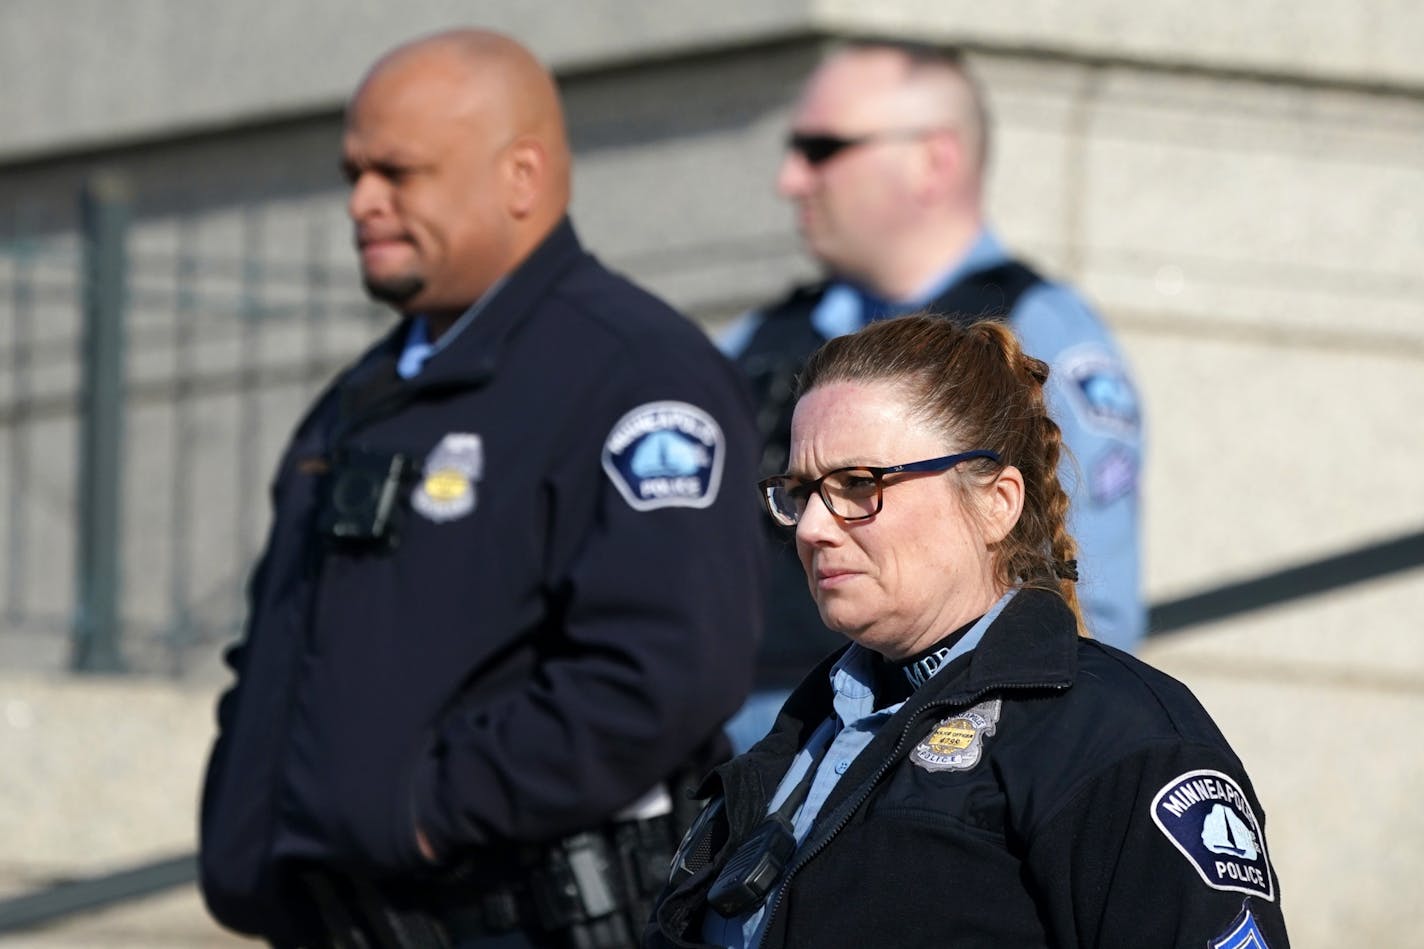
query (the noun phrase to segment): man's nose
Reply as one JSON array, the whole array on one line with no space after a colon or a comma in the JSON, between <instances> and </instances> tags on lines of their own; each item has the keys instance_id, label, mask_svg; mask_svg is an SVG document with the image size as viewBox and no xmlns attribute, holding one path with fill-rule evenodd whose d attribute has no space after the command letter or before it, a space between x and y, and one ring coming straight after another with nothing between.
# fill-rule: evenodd
<instances>
[{"instance_id":1,"label":"man's nose","mask_svg":"<svg viewBox=\"0 0 1424 949\"><path fill-rule=\"evenodd\" d=\"M389 202L389 188L380 176L369 171L363 171L352 181L347 207L349 216L355 221L359 221L373 213L388 206Z\"/></svg>"},{"instance_id":2,"label":"man's nose","mask_svg":"<svg viewBox=\"0 0 1424 949\"><path fill-rule=\"evenodd\" d=\"M781 198L792 199L804 196L807 192L814 175L814 170L808 161L794 149L788 149L780 164L776 180L776 189Z\"/></svg>"}]
</instances>

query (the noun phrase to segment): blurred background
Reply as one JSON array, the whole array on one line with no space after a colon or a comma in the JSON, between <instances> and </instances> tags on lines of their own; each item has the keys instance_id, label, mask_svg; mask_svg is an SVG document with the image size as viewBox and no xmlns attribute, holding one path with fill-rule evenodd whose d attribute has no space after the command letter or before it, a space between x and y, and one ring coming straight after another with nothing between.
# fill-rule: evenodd
<instances>
[{"instance_id":1,"label":"blurred background","mask_svg":"<svg viewBox=\"0 0 1424 949\"><path fill-rule=\"evenodd\" d=\"M225 946L239 943L207 920L192 882L196 797L224 674L218 657L242 629L242 587L267 525L266 483L280 447L313 393L391 320L360 293L336 164L343 102L368 65L392 44L451 24L509 31L557 71L576 153L574 220L588 246L714 331L812 272L772 186L792 98L828 41L865 31L963 44L988 91L997 132L989 212L1006 242L1095 301L1131 358L1149 420L1145 573L1155 629L1142 654L1196 690L1243 758L1261 796L1295 946L1424 946L1416 884L1424 866L1424 421L1424 6L1413 0L1198 0L1190 5L1091 0L976 4L923 0L791 0L377 3L372 0L8 0L0 5L0 943L21 946Z\"/></svg>"}]
</instances>

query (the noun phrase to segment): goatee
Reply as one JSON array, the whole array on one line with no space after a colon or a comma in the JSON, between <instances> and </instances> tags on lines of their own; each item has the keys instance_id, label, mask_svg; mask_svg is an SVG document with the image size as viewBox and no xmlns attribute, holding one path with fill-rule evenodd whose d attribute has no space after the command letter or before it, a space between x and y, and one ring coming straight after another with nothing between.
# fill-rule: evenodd
<instances>
[{"instance_id":1,"label":"goatee","mask_svg":"<svg viewBox=\"0 0 1424 949\"><path fill-rule=\"evenodd\" d=\"M382 279L363 277L363 285L368 295L375 300L395 305L404 304L422 291L425 285L421 276L410 276Z\"/></svg>"}]
</instances>

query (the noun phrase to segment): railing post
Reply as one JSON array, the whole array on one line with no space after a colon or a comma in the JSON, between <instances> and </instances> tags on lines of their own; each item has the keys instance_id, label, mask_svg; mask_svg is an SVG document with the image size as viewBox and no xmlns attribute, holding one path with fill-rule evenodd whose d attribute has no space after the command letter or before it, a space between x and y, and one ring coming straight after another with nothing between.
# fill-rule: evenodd
<instances>
[{"instance_id":1,"label":"railing post","mask_svg":"<svg viewBox=\"0 0 1424 949\"><path fill-rule=\"evenodd\" d=\"M77 601L73 632L72 669L81 672L103 673L124 671L121 653L121 508L125 409L126 235L132 200L127 182L116 174L101 174L87 183L82 194L84 308L78 478Z\"/></svg>"}]
</instances>

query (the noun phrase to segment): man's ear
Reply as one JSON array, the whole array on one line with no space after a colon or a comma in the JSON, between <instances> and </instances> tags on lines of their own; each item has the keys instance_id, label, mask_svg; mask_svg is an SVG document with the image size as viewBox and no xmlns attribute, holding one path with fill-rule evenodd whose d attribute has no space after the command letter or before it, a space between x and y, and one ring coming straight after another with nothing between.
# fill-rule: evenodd
<instances>
[{"instance_id":1,"label":"man's ear","mask_svg":"<svg viewBox=\"0 0 1424 949\"><path fill-rule=\"evenodd\" d=\"M986 543L997 544L1009 535L1022 514L1024 499L1024 483L1022 473L1015 466L1005 466L991 483L984 487L981 502Z\"/></svg>"},{"instance_id":2,"label":"man's ear","mask_svg":"<svg viewBox=\"0 0 1424 949\"><path fill-rule=\"evenodd\" d=\"M522 219L530 215L538 206L538 200L545 185L547 157L544 147L538 140L531 137L518 139L510 145L504 159L503 168L506 179L509 211L515 219Z\"/></svg>"},{"instance_id":3,"label":"man's ear","mask_svg":"<svg viewBox=\"0 0 1424 949\"><path fill-rule=\"evenodd\" d=\"M926 199L935 201L956 190L957 183L965 173L966 156L961 137L950 128L926 132L921 153L923 157L922 182Z\"/></svg>"}]
</instances>

